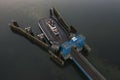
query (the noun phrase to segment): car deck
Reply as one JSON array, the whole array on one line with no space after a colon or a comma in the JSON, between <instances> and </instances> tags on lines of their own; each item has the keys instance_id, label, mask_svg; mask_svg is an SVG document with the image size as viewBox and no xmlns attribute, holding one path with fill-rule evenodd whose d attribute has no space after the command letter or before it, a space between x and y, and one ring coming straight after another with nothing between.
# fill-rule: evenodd
<instances>
[{"instance_id":1,"label":"car deck","mask_svg":"<svg viewBox=\"0 0 120 80\"><path fill-rule=\"evenodd\" d=\"M54 42L58 44L60 44L68 40L69 39L66 32L65 33L64 29L62 29L61 25L57 23L57 21L55 19L51 18L42 18L41 20L40 18L38 25L39 23L39 27L40 29L48 40L52 43L50 44L54 44ZM49 21L50 19L54 21L55 22L54 26L55 25L59 32L59 35L55 35L50 28L47 23L48 19Z\"/></svg>"}]
</instances>

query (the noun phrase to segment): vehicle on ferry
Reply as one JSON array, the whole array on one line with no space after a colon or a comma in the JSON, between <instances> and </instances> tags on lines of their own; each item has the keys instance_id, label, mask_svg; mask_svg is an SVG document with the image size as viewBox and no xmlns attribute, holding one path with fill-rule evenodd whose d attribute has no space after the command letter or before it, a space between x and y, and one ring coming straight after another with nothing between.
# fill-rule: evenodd
<instances>
[{"instance_id":1,"label":"vehicle on ferry","mask_svg":"<svg viewBox=\"0 0 120 80\"><path fill-rule=\"evenodd\" d=\"M57 36L59 35L59 32L56 26L54 21L50 19L50 20L47 21L47 24L53 33Z\"/></svg>"}]
</instances>

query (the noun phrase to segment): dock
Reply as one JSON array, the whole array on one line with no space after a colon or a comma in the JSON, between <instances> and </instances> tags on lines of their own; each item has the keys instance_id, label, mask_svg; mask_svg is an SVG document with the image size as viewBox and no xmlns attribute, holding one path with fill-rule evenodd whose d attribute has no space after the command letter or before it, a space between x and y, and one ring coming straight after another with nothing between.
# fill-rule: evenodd
<instances>
[{"instance_id":1,"label":"dock","mask_svg":"<svg viewBox=\"0 0 120 80\"><path fill-rule=\"evenodd\" d=\"M58 12L55 8L51 8L53 9L50 9L50 17L48 18L43 18L39 20L38 24L41 31L45 38L49 42L46 42L42 40L37 38L35 34L34 36L34 33L29 30L28 31L24 28L21 28L16 21L14 21L10 24L9 25L12 31L17 33L25 37L29 40L38 45L44 48L49 53L51 58L57 62L57 63L62 65L63 67L64 65L66 60L65 60L63 56L60 56L64 53L60 52L61 49L59 45L66 43L64 42L69 42L71 39L70 34L73 33L71 34L75 34L77 33L74 27L72 26L67 25L62 18ZM87 60L75 47L74 45L75 45L75 40L73 40L74 44L71 44L73 45L73 49L72 47L70 54L69 52L70 57L66 58L72 60L75 64L82 72L87 78L89 80L106 80L104 76ZM51 19L56 23L54 24L59 31L59 36L57 36L51 32L50 28L49 27L46 22ZM82 41L82 37L78 36L78 39L79 37ZM74 39L77 39L75 36ZM82 43L84 43L83 41ZM79 46L78 44L77 46ZM48 44L49 43L51 44Z\"/></svg>"},{"instance_id":2,"label":"dock","mask_svg":"<svg viewBox=\"0 0 120 80\"><path fill-rule=\"evenodd\" d=\"M104 76L99 72L98 71L85 57L80 53L74 49L72 50L71 59L78 67L86 76L88 79L89 80L106 80Z\"/></svg>"}]
</instances>

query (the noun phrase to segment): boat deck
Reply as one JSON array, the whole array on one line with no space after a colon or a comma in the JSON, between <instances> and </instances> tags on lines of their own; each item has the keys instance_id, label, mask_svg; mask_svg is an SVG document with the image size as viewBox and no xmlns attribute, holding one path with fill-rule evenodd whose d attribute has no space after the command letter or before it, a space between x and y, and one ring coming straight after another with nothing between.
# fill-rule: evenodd
<instances>
[{"instance_id":1,"label":"boat deck","mask_svg":"<svg viewBox=\"0 0 120 80\"><path fill-rule=\"evenodd\" d=\"M55 43L60 44L68 40L68 37L64 30L62 29L61 25L57 23L57 21L51 18L42 18L41 20L40 18L38 25L39 23L39 27L42 31L45 36L48 40L49 42L50 40L50 43L53 43L51 44ZM51 19L56 23L54 24L58 30L59 34L58 36L54 34L50 28L47 23L48 19L49 21Z\"/></svg>"}]
</instances>

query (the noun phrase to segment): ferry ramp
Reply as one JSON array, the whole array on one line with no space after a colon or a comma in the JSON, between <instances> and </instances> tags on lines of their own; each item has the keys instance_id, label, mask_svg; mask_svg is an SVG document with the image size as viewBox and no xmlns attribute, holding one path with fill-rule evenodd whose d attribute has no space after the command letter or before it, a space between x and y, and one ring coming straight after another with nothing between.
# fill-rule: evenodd
<instances>
[{"instance_id":1,"label":"ferry ramp","mask_svg":"<svg viewBox=\"0 0 120 80\"><path fill-rule=\"evenodd\" d=\"M99 73L91 63L80 53L76 50L74 49L72 49L71 56L71 58L70 58L77 66L83 73L88 79L89 80L106 80L103 76L103 75Z\"/></svg>"}]
</instances>

